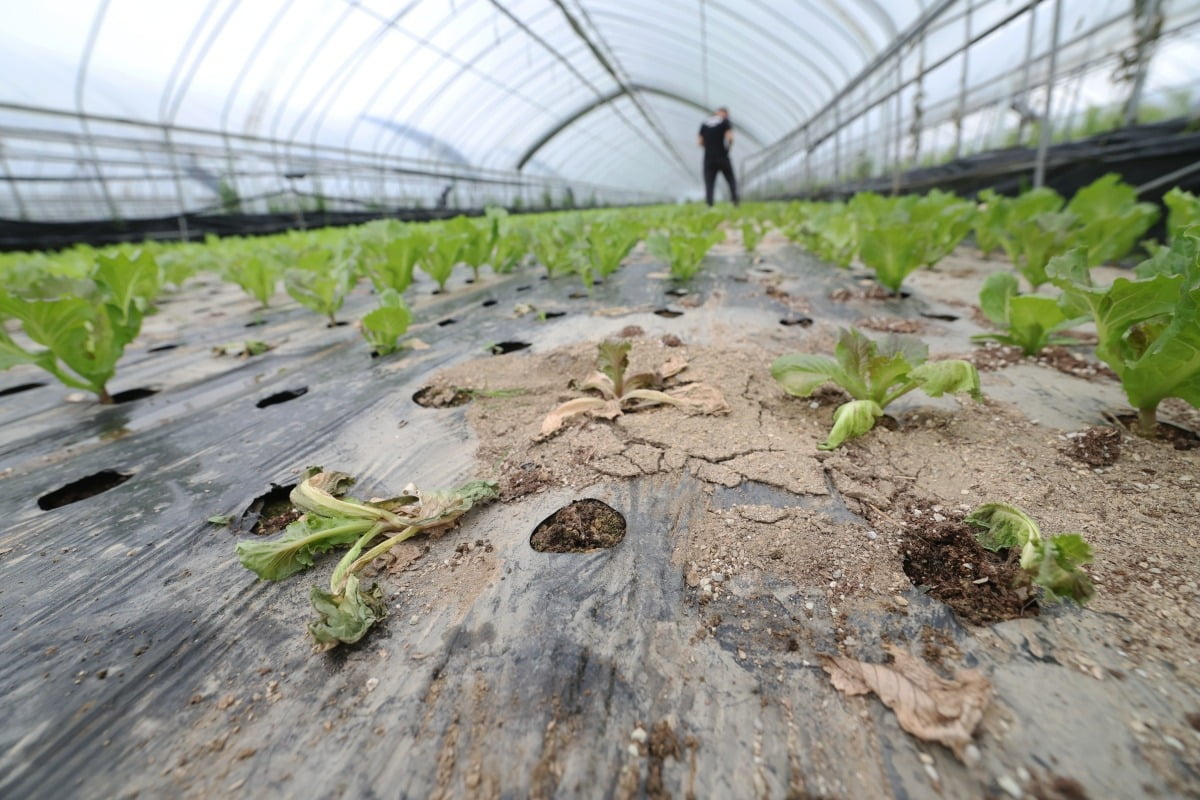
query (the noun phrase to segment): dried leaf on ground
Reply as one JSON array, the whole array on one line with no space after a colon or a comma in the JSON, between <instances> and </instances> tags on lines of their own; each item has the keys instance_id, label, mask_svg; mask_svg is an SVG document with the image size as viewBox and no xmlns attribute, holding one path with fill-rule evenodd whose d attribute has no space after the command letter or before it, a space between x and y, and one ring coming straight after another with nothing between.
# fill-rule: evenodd
<instances>
[{"instance_id":1,"label":"dried leaf on ground","mask_svg":"<svg viewBox=\"0 0 1200 800\"><path fill-rule=\"evenodd\" d=\"M823 665L835 688L849 696L876 693L884 704L892 709L903 729L923 740L939 742L951 749L960 760L990 700L992 689L990 682L981 671L970 669L956 671L953 681L944 679L922 662L897 646L889 646L888 651L894 660L892 664L871 664L844 657L824 656Z\"/></svg>"}]
</instances>

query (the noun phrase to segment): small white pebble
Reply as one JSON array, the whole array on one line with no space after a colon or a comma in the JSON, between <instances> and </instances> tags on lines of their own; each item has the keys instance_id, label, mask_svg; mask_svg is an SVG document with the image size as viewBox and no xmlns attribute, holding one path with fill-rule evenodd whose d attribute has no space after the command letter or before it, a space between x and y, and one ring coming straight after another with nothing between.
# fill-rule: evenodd
<instances>
[{"instance_id":1,"label":"small white pebble","mask_svg":"<svg viewBox=\"0 0 1200 800\"><path fill-rule=\"evenodd\" d=\"M875 530L869 530L866 535L869 540L875 540L879 537Z\"/></svg>"},{"instance_id":2,"label":"small white pebble","mask_svg":"<svg viewBox=\"0 0 1200 800\"><path fill-rule=\"evenodd\" d=\"M918 757L920 761L924 764L932 765L934 762L933 758L928 753L922 752L918 752Z\"/></svg>"},{"instance_id":3,"label":"small white pebble","mask_svg":"<svg viewBox=\"0 0 1200 800\"><path fill-rule=\"evenodd\" d=\"M924 770L932 783L937 783L940 781L940 777L936 769L931 764L924 764L923 766Z\"/></svg>"},{"instance_id":4,"label":"small white pebble","mask_svg":"<svg viewBox=\"0 0 1200 800\"><path fill-rule=\"evenodd\" d=\"M639 748L637 744L630 744L627 749L630 756L637 758L641 755Z\"/></svg>"},{"instance_id":5,"label":"small white pebble","mask_svg":"<svg viewBox=\"0 0 1200 800\"><path fill-rule=\"evenodd\" d=\"M637 727L631 732L630 739L635 742L640 743L646 742L648 738L647 732L642 727Z\"/></svg>"},{"instance_id":6,"label":"small white pebble","mask_svg":"<svg viewBox=\"0 0 1200 800\"><path fill-rule=\"evenodd\" d=\"M813 611L815 607L815 604L810 601L805 603L805 608L809 611Z\"/></svg>"},{"instance_id":7,"label":"small white pebble","mask_svg":"<svg viewBox=\"0 0 1200 800\"><path fill-rule=\"evenodd\" d=\"M367 692L372 692L377 687L379 683L378 679L373 677L367 680L365 686Z\"/></svg>"},{"instance_id":8,"label":"small white pebble","mask_svg":"<svg viewBox=\"0 0 1200 800\"><path fill-rule=\"evenodd\" d=\"M1010 776L1004 775L997 779L997 783L1004 792L1014 798L1020 799L1023 795L1020 785Z\"/></svg>"}]
</instances>

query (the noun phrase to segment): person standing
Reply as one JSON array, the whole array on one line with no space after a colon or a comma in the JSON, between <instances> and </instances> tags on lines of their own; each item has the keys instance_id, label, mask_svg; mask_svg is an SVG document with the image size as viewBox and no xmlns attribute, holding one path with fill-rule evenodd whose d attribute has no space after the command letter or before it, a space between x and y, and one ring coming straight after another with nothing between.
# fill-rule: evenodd
<instances>
[{"instance_id":1,"label":"person standing","mask_svg":"<svg viewBox=\"0 0 1200 800\"><path fill-rule=\"evenodd\" d=\"M715 181L718 173L724 176L729 187L732 202L736 206L738 202L736 183L729 155L729 151L733 143L733 130L727 109L723 107L717 109L714 114L703 122L700 128L697 144L704 149L704 159L703 174L705 185L707 206L713 206Z\"/></svg>"}]
</instances>

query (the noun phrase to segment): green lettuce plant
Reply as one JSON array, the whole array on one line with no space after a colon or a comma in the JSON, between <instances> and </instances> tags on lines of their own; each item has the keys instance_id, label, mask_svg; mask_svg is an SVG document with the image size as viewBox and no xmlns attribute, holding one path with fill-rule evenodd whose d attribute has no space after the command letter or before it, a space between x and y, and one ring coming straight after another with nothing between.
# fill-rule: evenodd
<instances>
[{"instance_id":1,"label":"green lettuce plant","mask_svg":"<svg viewBox=\"0 0 1200 800\"><path fill-rule=\"evenodd\" d=\"M1175 187L1166 193L1162 200L1168 209L1167 226L1168 237L1172 240L1182 234L1184 230L1192 226L1200 225L1200 198L1182 189Z\"/></svg>"},{"instance_id":2,"label":"green lettuce plant","mask_svg":"<svg viewBox=\"0 0 1200 800\"><path fill-rule=\"evenodd\" d=\"M1157 407L1166 397L1178 397L1200 408L1200 262L1196 258L1197 245L1193 237L1179 237L1165 253L1161 251L1138 267L1136 280L1119 276L1109 287L1097 287L1091 279L1085 250L1081 247L1051 261L1046 271L1055 285L1062 290L1060 301L1067 315L1085 313L1095 322L1098 340L1095 354L1118 375L1128 399L1138 413L1136 432L1149 438L1157 434Z\"/></svg>"},{"instance_id":3,"label":"green lettuce plant","mask_svg":"<svg viewBox=\"0 0 1200 800\"><path fill-rule=\"evenodd\" d=\"M360 321L362 334L376 355L383 356L395 352L398 348L398 339L406 332L411 321L411 313L404 303L401 294L394 289L388 288L379 293L379 306L367 313Z\"/></svg>"},{"instance_id":4,"label":"green lettuce plant","mask_svg":"<svg viewBox=\"0 0 1200 800\"><path fill-rule=\"evenodd\" d=\"M1109 173L1079 190L1068 204L1066 210L1079 220L1079 227L1072 235L1072 243L1086 247L1088 265L1097 265L1120 258L1130 252L1145 233L1158 220L1159 210L1153 203L1138 202L1136 189L1121 181L1118 175Z\"/></svg>"},{"instance_id":5,"label":"green lettuce plant","mask_svg":"<svg viewBox=\"0 0 1200 800\"><path fill-rule=\"evenodd\" d=\"M1076 340L1056 334L1082 323L1085 318L1080 316L1069 318L1055 298L1041 295L1020 295L1017 278L1008 272L992 273L985 282L980 293L980 307L989 320L1004 329L1000 332L990 332L976 335L971 338L976 341L990 340L1021 348L1025 356L1035 355L1047 346L1077 344Z\"/></svg>"},{"instance_id":6,"label":"green lettuce plant","mask_svg":"<svg viewBox=\"0 0 1200 800\"><path fill-rule=\"evenodd\" d=\"M1042 589L1044 599L1054 602L1067 600L1083 605L1094 596L1095 590L1091 580L1081 567L1093 561L1093 551L1080 533L1065 533L1044 537L1037 524L1025 511L1014 505L1003 503L988 503L975 508L966 519L966 523L980 530L975 537L986 548L993 551L1015 550L1020 553L1020 565L1032 583Z\"/></svg>"},{"instance_id":7,"label":"green lettuce plant","mask_svg":"<svg viewBox=\"0 0 1200 800\"><path fill-rule=\"evenodd\" d=\"M281 536L270 540L246 540L235 546L240 563L263 579L278 581L311 567L315 556L342 545L351 545L333 571L328 590L314 586L310 599L318 616L308 627L320 651L358 641L387 613L382 591L377 585L364 590L359 581L359 573L374 560L402 542L422 532L449 527L474 506L498 497L497 484L481 481L471 482L454 491L426 492L409 485L398 498L367 502L342 496L353 481L348 474L312 468L291 493L290 502L303 513Z\"/></svg>"},{"instance_id":8,"label":"green lettuce plant","mask_svg":"<svg viewBox=\"0 0 1200 800\"><path fill-rule=\"evenodd\" d=\"M967 393L977 400L981 399L979 377L975 366L964 360L928 361L928 347L914 336L890 334L878 342L853 329L841 329L835 351L835 359L808 353L795 353L778 357L771 366L772 375L789 395L807 397L823 384L832 383L844 389L853 399L835 409L832 428L825 442L818 445L819 449L832 450L847 440L864 434L871 430L888 405L909 392L920 389L933 398L948 393Z\"/></svg>"},{"instance_id":9,"label":"green lettuce plant","mask_svg":"<svg viewBox=\"0 0 1200 800\"><path fill-rule=\"evenodd\" d=\"M107 385L126 346L137 337L143 321L161 287L161 276L156 262L148 253L134 250L98 256L87 279L57 278L46 274L34 287L21 291L0 291L0 320L16 319L27 339L44 349L31 348L17 341L0 326L0 371L22 364L33 364L52 374L66 386L93 392L104 405L112 402Z\"/></svg>"},{"instance_id":10,"label":"green lettuce plant","mask_svg":"<svg viewBox=\"0 0 1200 800\"><path fill-rule=\"evenodd\" d=\"M682 226L676 226L667 230L654 233L647 239L646 246L650 253L668 263L672 278L678 281L688 281L700 272L703 266L703 259L712 246L724 239L724 234L718 230L697 230Z\"/></svg>"},{"instance_id":11,"label":"green lettuce plant","mask_svg":"<svg viewBox=\"0 0 1200 800\"><path fill-rule=\"evenodd\" d=\"M336 314L342 306L346 296L353 288L357 280L357 248L349 244L335 252L322 248L308 250L300 256L298 266L284 271L284 286L289 295L300 304L329 319L331 325L337 325Z\"/></svg>"}]
</instances>

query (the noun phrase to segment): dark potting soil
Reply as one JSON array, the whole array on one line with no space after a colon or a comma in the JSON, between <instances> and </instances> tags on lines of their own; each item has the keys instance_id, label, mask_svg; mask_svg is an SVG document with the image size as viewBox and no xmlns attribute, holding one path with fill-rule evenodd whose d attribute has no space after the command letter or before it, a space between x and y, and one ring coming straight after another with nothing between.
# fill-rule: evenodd
<instances>
[{"instance_id":1,"label":"dark potting soil","mask_svg":"<svg viewBox=\"0 0 1200 800\"><path fill-rule=\"evenodd\" d=\"M571 503L556 511L538 525L531 536L530 543L534 550L541 552L562 553L570 552L581 553L610 548L621 542L626 534L626 521L621 514L603 502L593 499L584 499Z\"/></svg>"},{"instance_id":2,"label":"dark potting soil","mask_svg":"<svg viewBox=\"0 0 1200 800\"><path fill-rule=\"evenodd\" d=\"M1188 450L1200 448L1200 434L1167 422L1159 421L1157 427L1156 439L1171 445L1175 450ZM1135 430L1137 425L1137 415L1132 413L1115 415L1115 419L1122 425L1131 430Z\"/></svg>"},{"instance_id":3,"label":"dark potting soil","mask_svg":"<svg viewBox=\"0 0 1200 800\"><path fill-rule=\"evenodd\" d=\"M982 625L1022 617L1035 616L1038 612L1037 603L1025 572L1021 570L1014 554L1010 561L1007 553L993 553L979 544L971 527L959 520L948 519L936 521L931 510L905 516L909 535L902 568L914 585L949 606L960 620L969 624Z\"/></svg>"},{"instance_id":4,"label":"dark potting soil","mask_svg":"<svg viewBox=\"0 0 1200 800\"><path fill-rule=\"evenodd\" d=\"M444 384L433 384L422 388L413 395L413 401L422 407L431 408L444 408L460 406L470 401L471 393L465 389Z\"/></svg>"},{"instance_id":5,"label":"dark potting soil","mask_svg":"<svg viewBox=\"0 0 1200 800\"><path fill-rule=\"evenodd\" d=\"M1096 426L1085 430L1073 436L1066 450L1067 454L1076 460L1093 467L1104 467L1114 465L1119 457L1122 438L1120 431L1114 428L1103 426Z\"/></svg>"},{"instance_id":6,"label":"dark potting soil","mask_svg":"<svg viewBox=\"0 0 1200 800\"><path fill-rule=\"evenodd\" d=\"M301 516L302 512L295 508L290 501L290 494L295 485L273 485L269 491L255 498L242 516L244 520L256 518L250 531L257 535L271 535L281 531Z\"/></svg>"}]
</instances>

